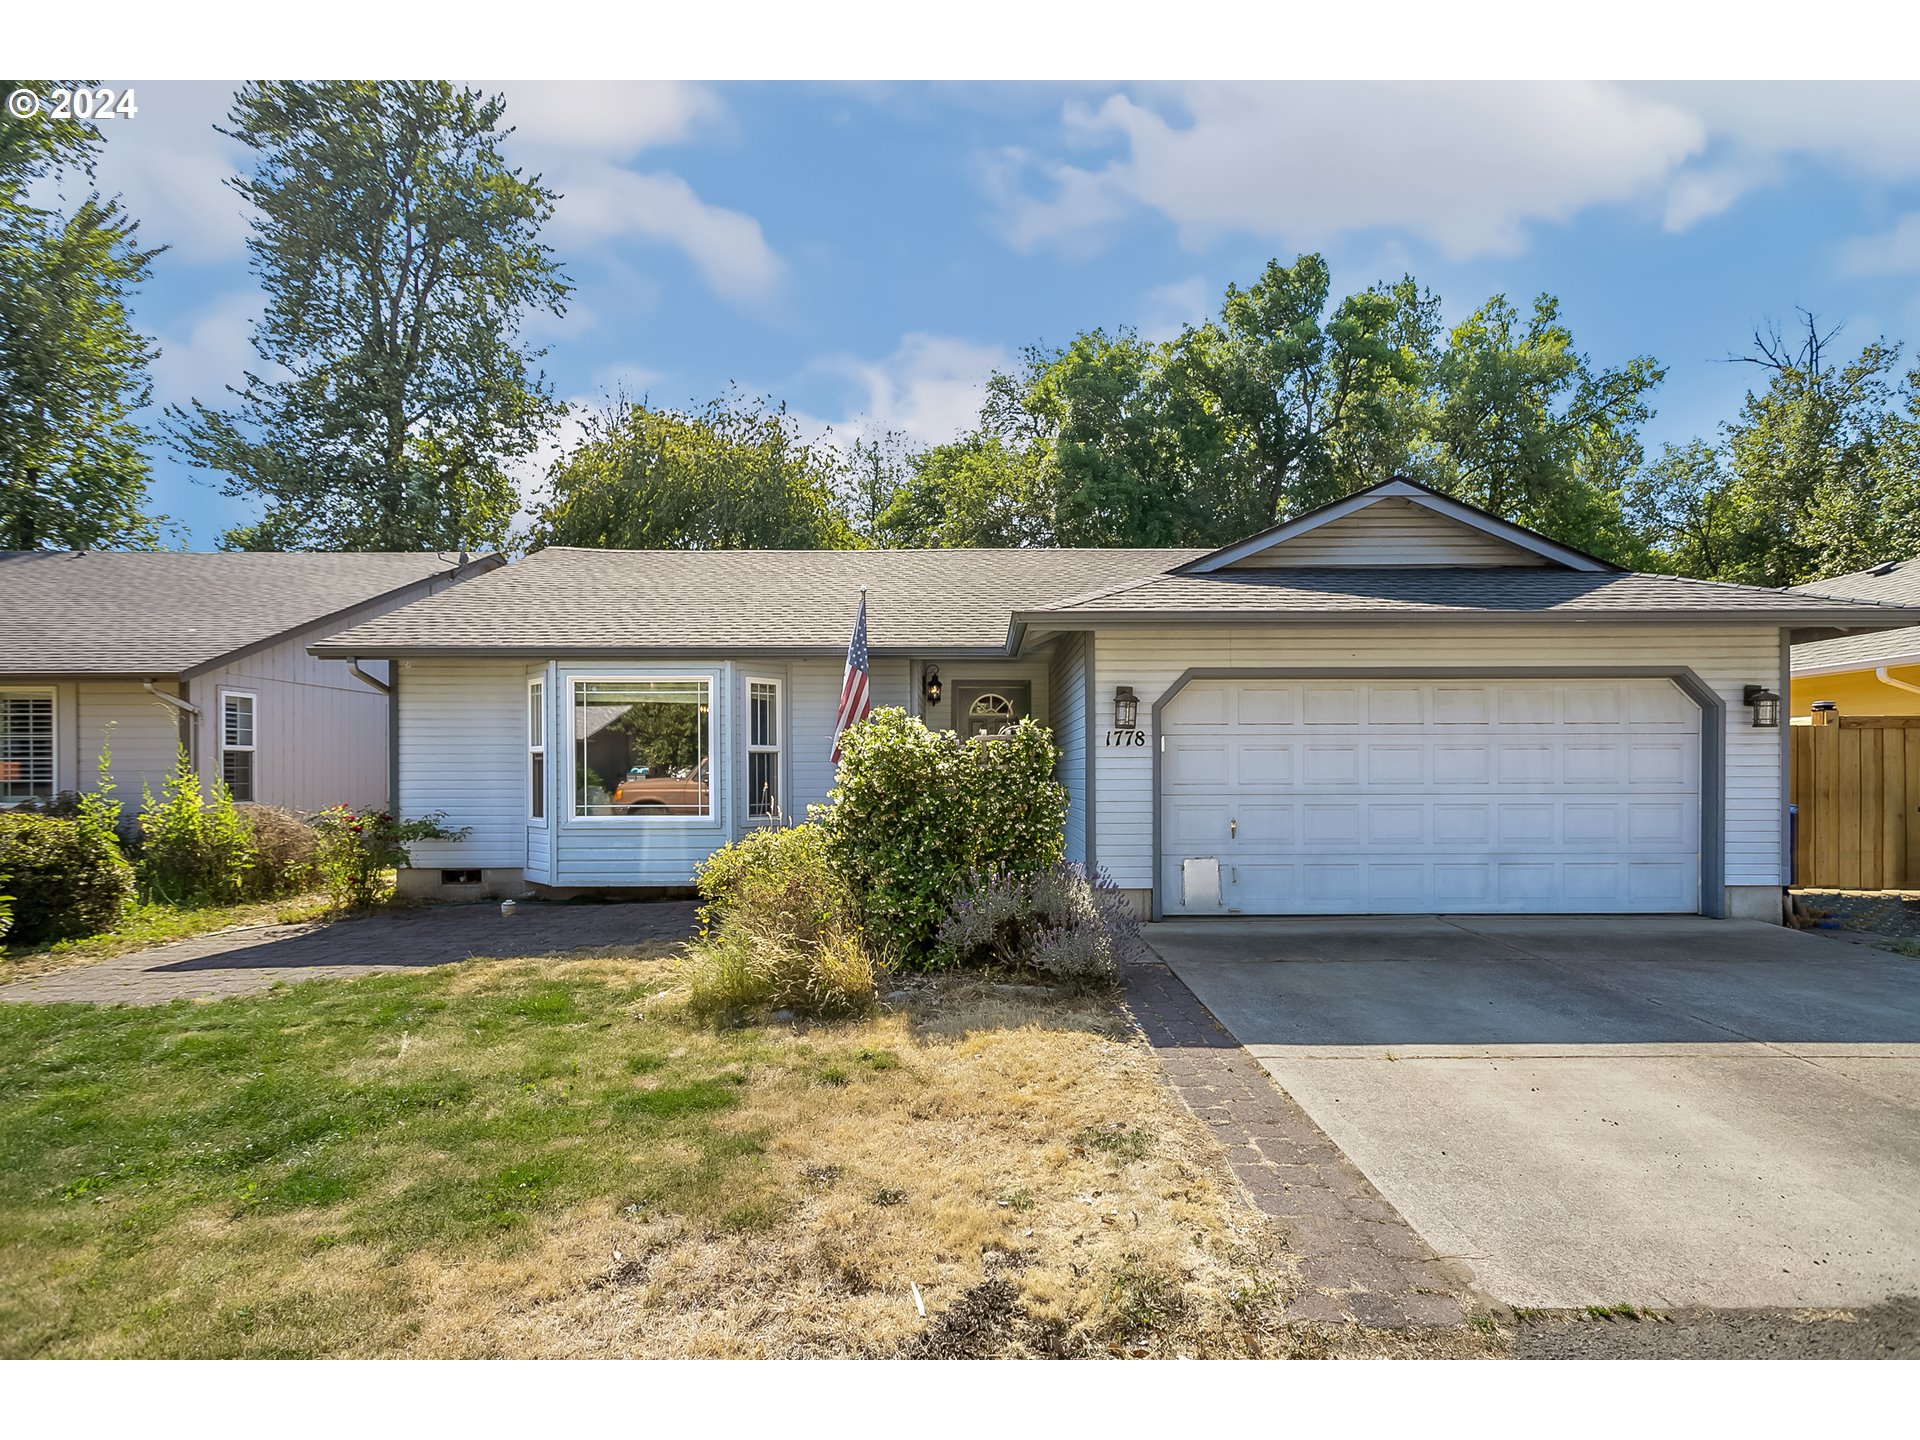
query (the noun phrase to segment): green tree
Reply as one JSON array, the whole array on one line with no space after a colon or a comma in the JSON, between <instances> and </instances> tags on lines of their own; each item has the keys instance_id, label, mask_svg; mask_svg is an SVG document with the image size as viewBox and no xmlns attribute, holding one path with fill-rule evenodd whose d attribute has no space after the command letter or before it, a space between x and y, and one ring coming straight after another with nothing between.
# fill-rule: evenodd
<instances>
[{"instance_id":1,"label":"green tree","mask_svg":"<svg viewBox=\"0 0 1920 1440\"><path fill-rule=\"evenodd\" d=\"M1051 500L1041 477L1044 452L1036 448L1018 449L999 436L978 432L957 441L931 447L908 458L909 475L878 519L874 533L880 544L935 548L1044 546L1053 543Z\"/></svg>"},{"instance_id":2,"label":"green tree","mask_svg":"<svg viewBox=\"0 0 1920 1440\"><path fill-rule=\"evenodd\" d=\"M809 549L853 547L858 538L835 502L843 464L831 447L805 442L789 412L735 395L685 414L619 401L588 421L584 440L549 469L547 497L533 519L533 544L636 549Z\"/></svg>"},{"instance_id":3,"label":"green tree","mask_svg":"<svg viewBox=\"0 0 1920 1440\"><path fill-rule=\"evenodd\" d=\"M1920 546L1920 370L1899 376L1901 346L1875 338L1846 361L1834 357L1836 330L1822 331L1816 316L1804 311L1791 338L1776 329L1757 334L1744 361L1762 369L1766 384L1747 395L1736 417L1724 425L1717 445L1701 440L1662 456L1631 489L1633 515L1663 564L1687 574L1765 585L1790 585L1912 556Z\"/></svg>"},{"instance_id":4,"label":"green tree","mask_svg":"<svg viewBox=\"0 0 1920 1440\"><path fill-rule=\"evenodd\" d=\"M507 468L530 453L562 412L520 331L528 315L563 312L569 288L539 235L557 197L505 159L504 99L440 82L266 82L241 87L222 131L254 152L254 172L228 182L257 209L249 251L268 303L253 338L260 367L228 390L238 404L220 410L199 401L170 411L175 446L190 463L221 475L226 493L265 501L264 520L225 537L237 547L415 550L504 541L517 498Z\"/></svg>"},{"instance_id":5,"label":"green tree","mask_svg":"<svg viewBox=\"0 0 1920 1440\"><path fill-rule=\"evenodd\" d=\"M1418 469L1431 484L1496 514L1609 558L1632 560L1635 542L1624 517L1623 491L1643 460L1638 431L1652 413L1646 396L1664 377L1665 371L1649 357L1637 357L1618 370L1598 370L1577 350L1570 330L1560 320L1556 298L1542 294L1525 318L1502 296L1496 296L1453 329L1436 366Z\"/></svg>"},{"instance_id":6,"label":"green tree","mask_svg":"<svg viewBox=\"0 0 1920 1440\"><path fill-rule=\"evenodd\" d=\"M30 117L0 114L0 548L150 546L158 542L160 520L144 512L150 475L141 430L131 416L150 399L149 364L157 353L131 323L127 300L148 278L157 249L140 248L137 222L90 186L100 136L92 124L50 118L45 107ZM57 192L78 181L89 193L68 208ZM29 88L45 96L53 82L3 82L0 89ZM50 190L62 209L35 202Z\"/></svg>"}]
</instances>

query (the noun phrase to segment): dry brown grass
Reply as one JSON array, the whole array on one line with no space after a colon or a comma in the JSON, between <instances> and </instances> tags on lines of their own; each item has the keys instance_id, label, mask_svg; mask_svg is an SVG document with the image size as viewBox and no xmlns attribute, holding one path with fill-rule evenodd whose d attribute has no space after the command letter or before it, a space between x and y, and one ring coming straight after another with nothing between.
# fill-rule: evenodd
<instances>
[{"instance_id":1,"label":"dry brown grass","mask_svg":"<svg viewBox=\"0 0 1920 1440\"><path fill-rule=\"evenodd\" d=\"M181 1072L223 1099L206 1054L241 1073L270 1042L287 1076L307 1065L318 1079L286 1082L275 1100L396 1092L459 1071L473 1083L457 1114L426 1111L241 1171L247 1203L187 1172L54 1204L37 1198L92 1160L60 1151L31 1156L0 1209L0 1244L23 1263L0 1289L0 1326L17 1332L7 1353L649 1357L1262 1355L1480 1352L1466 1336L1424 1341L1281 1326L1295 1268L1231 1178L1217 1144L1163 1083L1151 1053L1110 1000L1013 994L967 979L915 983L877 1016L843 1024L713 1031L688 1018L676 957L652 953L478 963L407 976L318 985L179 1017L208 1049ZM605 1118L621 1097L680 1094L689 1083L727 1086L726 1106L626 1128ZM85 1052L94 1076L123 1048L144 1055L150 1096L162 1093L167 1016L148 1013ZM500 1227L462 1205L499 1179L502 1161L531 1165L555 1198L529 1197ZM298 1174L331 1167L340 1200L281 1204ZM247 1018L245 1036L209 1037L204 1027L221 1014ZM22 1034L17 1054L46 1054L46 1039ZM141 1216L136 1244L118 1216Z\"/></svg>"},{"instance_id":2,"label":"dry brown grass","mask_svg":"<svg viewBox=\"0 0 1920 1440\"><path fill-rule=\"evenodd\" d=\"M428 1263L416 1278L429 1300L409 1352L430 1355L869 1356L922 1352L933 1320L935 1354L1276 1353L1287 1348L1270 1323L1292 1280L1285 1259L1263 1249L1260 1219L1229 1186L1213 1142L1160 1083L1152 1058L1106 1005L1011 998L965 983L925 987L903 1009L832 1031L833 1044L875 1057L849 1067L821 1067L819 1031L791 1031L755 1066L746 1102L729 1123L769 1135L766 1185L753 1199L779 1208L778 1222L763 1230L732 1231L673 1216L620 1216L585 1206L552 1227L540 1248L447 1275ZM940 1331L939 1319L996 1279L1012 1292L966 1334ZM1118 1151L1083 1142L1101 1132L1140 1137Z\"/></svg>"}]
</instances>

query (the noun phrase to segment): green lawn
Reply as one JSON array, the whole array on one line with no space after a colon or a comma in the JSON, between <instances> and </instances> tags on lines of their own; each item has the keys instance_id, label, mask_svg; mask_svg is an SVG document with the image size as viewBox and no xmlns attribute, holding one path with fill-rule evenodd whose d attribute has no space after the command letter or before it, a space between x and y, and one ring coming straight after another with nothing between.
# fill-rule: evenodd
<instances>
[{"instance_id":1,"label":"green lawn","mask_svg":"<svg viewBox=\"0 0 1920 1440\"><path fill-rule=\"evenodd\" d=\"M0 1354L11 1356L894 1354L930 1344L911 1287L935 1318L956 1304L992 1312L957 1331L984 1353L1278 1353L1270 1321L1288 1288L1289 1261L1260 1248L1259 1223L1226 1179L1211 1141L1159 1083L1151 1057L1105 1002L1007 998L965 981L925 988L899 1010L838 1027L705 1030L685 1019L674 958L662 954L479 963L409 974L310 983L255 998L144 1009L29 1005L0 1006Z\"/></svg>"}]
</instances>

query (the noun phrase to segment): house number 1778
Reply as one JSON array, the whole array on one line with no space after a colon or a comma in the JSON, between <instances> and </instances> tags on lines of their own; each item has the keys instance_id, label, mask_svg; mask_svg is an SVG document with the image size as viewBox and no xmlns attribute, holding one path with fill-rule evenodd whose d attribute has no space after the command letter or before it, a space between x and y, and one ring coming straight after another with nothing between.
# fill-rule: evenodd
<instances>
[{"instance_id":1,"label":"house number 1778","mask_svg":"<svg viewBox=\"0 0 1920 1440\"><path fill-rule=\"evenodd\" d=\"M1147 733L1142 730L1107 730L1105 734L1105 745L1109 748L1123 748L1127 747L1144 748L1147 744Z\"/></svg>"}]
</instances>

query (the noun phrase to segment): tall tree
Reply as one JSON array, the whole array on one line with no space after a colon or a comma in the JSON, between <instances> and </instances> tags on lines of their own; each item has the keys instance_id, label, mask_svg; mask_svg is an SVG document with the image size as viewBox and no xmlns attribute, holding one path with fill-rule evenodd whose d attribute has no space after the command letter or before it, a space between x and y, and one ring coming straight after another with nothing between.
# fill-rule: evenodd
<instances>
[{"instance_id":1,"label":"tall tree","mask_svg":"<svg viewBox=\"0 0 1920 1440\"><path fill-rule=\"evenodd\" d=\"M787 411L731 396L688 415L620 401L589 421L584 440L548 471L548 495L533 519L533 544L646 549L800 549L853 547L859 540L834 501L843 461L830 448L805 442Z\"/></svg>"},{"instance_id":2,"label":"tall tree","mask_svg":"<svg viewBox=\"0 0 1920 1440\"><path fill-rule=\"evenodd\" d=\"M161 250L140 248L137 222L92 188L93 161L101 138L90 122L52 119L45 104L32 115L0 114L0 548L119 546L136 548L155 545L162 520L145 512L150 472L133 414L150 399L149 364L157 352L133 326L127 306ZM70 183L84 184L88 193L68 209L57 191ZM0 92L25 88L46 96L53 82L0 82ZM35 200L50 189L57 204L51 207Z\"/></svg>"},{"instance_id":3,"label":"tall tree","mask_svg":"<svg viewBox=\"0 0 1920 1440\"><path fill-rule=\"evenodd\" d=\"M221 131L254 152L254 171L229 183L257 209L249 249L268 304L252 338L260 367L228 390L238 403L225 410L200 402L170 411L175 444L185 459L220 476L226 493L265 501L264 520L227 536L227 543L245 547L416 550L503 542L517 502L508 467L528 455L562 412L521 333L528 315L563 312L569 288L540 234L557 197L505 159L504 98L442 83L270 82L243 86Z\"/></svg>"},{"instance_id":4,"label":"tall tree","mask_svg":"<svg viewBox=\"0 0 1920 1440\"><path fill-rule=\"evenodd\" d=\"M1835 354L1838 327L1823 330L1815 314L1803 311L1791 335L1774 328L1756 334L1749 352L1735 359L1758 367L1766 383L1746 396L1737 416L1723 426L1718 446L1699 441L1662 459L1634 490L1636 515L1664 563L1685 573L1751 583L1785 586L1913 555L1920 547L1920 370L1899 376L1900 346L1880 338L1869 342L1848 360Z\"/></svg>"},{"instance_id":5,"label":"tall tree","mask_svg":"<svg viewBox=\"0 0 1920 1440\"><path fill-rule=\"evenodd\" d=\"M909 457L909 475L880 517L873 533L878 544L937 548L1046 546L1054 542L1050 501L1041 478L1042 452L1033 447L1018 448L1000 436L979 432L957 441L934 446Z\"/></svg>"},{"instance_id":6,"label":"tall tree","mask_svg":"<svg viewBox=\"0 0 1920 1440\"><path fill-rule=\"evenodd\" d=\"M1435 368L1424 450L1417 467L1427 481L1471 503L1569 543L1615 559L1631 559L1635 542L1623 517L1622 492L1643 458L1638 431L1652 413L1646 397L1666 373L1651 357L1638 357L1616 370L1598 370L1576 348L1572 333L1560 320L1556 298L1542 294L1525 317L1502 296L1495 296L1452 330Z\"/></svg>"}]
</instances>

